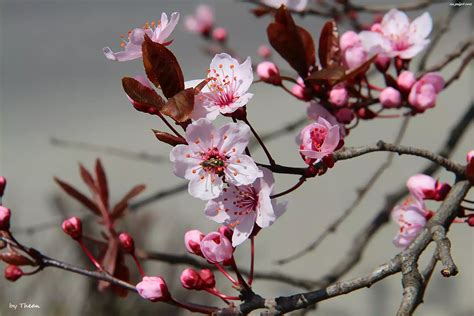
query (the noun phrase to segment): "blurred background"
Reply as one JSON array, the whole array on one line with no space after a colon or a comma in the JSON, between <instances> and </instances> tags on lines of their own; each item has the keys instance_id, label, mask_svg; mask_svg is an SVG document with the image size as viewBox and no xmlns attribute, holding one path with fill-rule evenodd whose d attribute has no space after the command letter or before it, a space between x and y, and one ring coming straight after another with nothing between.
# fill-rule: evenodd
<instances>
[{"instance_id":1,"label":"blurred background","mask_svg":"<svg viewBox=\"0 0 474 316\"><path fill-rule=\"evenodd\" d=\"M171 37L175 39L171 47L180 62L187 80L204 77L211 58L202 51L204 43L199 36L187 33L183 25L184 15L193 13L198 3L208 3L215 11L217 25L225 27L229 33L229 45L241 55L259 61L256 51L259 45L267 42L265 29L271 17L256 18L248 11L255 6L237 1L145 0L126 1L98 0L0 0L0 50L1 60L0 111L0 171L9 181L4 203L13 210L13 227L18 239L52 257L84 267L91 267L74 243L61 232L60 224L66 216L85 215L87 211L64 194L51 179L58 176L86 191L79 177L78 161L92 168L95 158L100 157L108 173L112 200L118 199L135 184L144 183L147 189L142 198L184 182L173 175L168 158L169 146L156 141L150 128L164 129L160 120L133 110L121 89L121 77L143 73L141 60L119 63L106 60L101 50L106 45L118 50L121 36L129 29L159 18L162 12L180 11L182 19ZM340 163L323 177L314 179L287 197L289 208L285 215L256 239L256 271L278 271L309 279L321 278L349 250L353 236L380 210L386 194L396 189L427 162L413 157L398 157L361 204L335 233L331 235L313 252L282 267L274 262L291 254L307 245L350 205L356 196L356 189L365 183L386 158L386 153L376 153ZM133 295L125 299L116 298L110 293L97 293L96 281L59 270L47 269L42 273L10 283L0 278L0 315L123 315L134 314L187 315L185 311L171 309L163 304L152 304ZM206 232L218 227L203 215L203 203L183 192L147 205L129 215L120 228L131 233L141 248L181 254L185 252L182 237L188 229L195 228ZM474 315L474 249L473 245L474 230L466 225L453 225L450 235L453 245L452 253L460 271L456 277L442 278L437 267L417 315L442 315L463 316ZM471 66L462 77L439 96L437 107L412 119L402 144L436 150L443 144L451 127L473 100ZM401 280L398 274L363 290L323 302L307 315L394 315L402 294ZM273 86L255 83L251 89L255 95L248 107L250 118L260 133L269 132L304 115L306 106ZM366 274L398 252L391 241L399 227L390 222L372 239L362 260L344 279ZM402 119L380 120L361 123L345 141L350 146L372 144L379 140L394 141ZM456 16L449 31L428 62L428 67L439 61L472 33L473 6L464 6ZM145 262L146 273L164 275L176 296L199 302L217 302L205 294L182 290L178 280L180 272L187 267L157 262ZM163 157L161 161L155 162L53 144L52 139L116 147ZM295 132L266 143L279 162L290 165L303 165L294 142ZM291 294L302 290L282 283L256 280L254 290L265 297ZM474 131L472 123L452 156L455 161L464 162L466 150L473 148ZM310 16L296 19L317 38L325 20ZM447 1L428 8L434 20L444 18L450 7ZM296 183L296 176L277 176L276 190L281 191ZM240 264L248 269L249 242L237 250ZM8 305L23 302L40 305L40 309L13 311ZM455 62L442 73L450 75L459 63ZM453 181L449 174L442 172L436 174L443 180ZM222 290L232 293L224 279L218 285ZM411 18L421 15L422 10L409 12ZM259 161L265 160L262 152L254 150ZM279 58L274 58L282 68L289 69ZM40 228L32 232L24 229L32 226ZM378 1L395 5L400 1ZM134 282L139 279L132 267Z\"/></svg>"}]
</instances>

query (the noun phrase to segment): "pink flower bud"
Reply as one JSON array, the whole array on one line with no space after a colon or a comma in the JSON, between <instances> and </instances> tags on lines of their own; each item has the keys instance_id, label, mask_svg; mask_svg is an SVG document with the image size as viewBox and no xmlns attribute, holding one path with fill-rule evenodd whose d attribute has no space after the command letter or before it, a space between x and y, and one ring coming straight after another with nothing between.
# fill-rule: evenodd
<instances>
[{"instance_id":1,"label":"pink flower bud","mask_svg":"<svg viewBox=\"0 0 474 316\"><path fill-rule=\"evenodd\" d=\"M426 109L434 107L436 103L437 94L443 89L445 83L443 78L439 74L435 73L429 73L424 75L421 79L416 82L411 89L408 99L410 104L419 112L424 112Z\"/></svg>"},{"instance_id":2,"label":"pink flower bud","mask_svg":"<svg viewBox=\"0 0 474 316\"><path fill-rule=\"evenodd\" d=\"M402 73L398 76L397 80L397 84L400 89L405 92L409 92L412 87L415 83L416 82L416 78L414 74L412 72L408 71L402 71Z\"/></svg>"},{"instance_id":3,"label":"pink flower bud","mask_svg":"<svg viewBox=\"0 0 474 316\"><path fill-rule=\"evenodd\" d=\"M125 233L121 233L118 238L119 240L120 245L123 250L128 253L134 253L135 249L134 241L132 237L129 234Z\"/></svg>"},{"instance_id":4,"label":"pink flower bud","mask_svg":"<svg viewBox=\"0 0 474 316\"><path fill-rule=\"evenodd\" d=\"M19 279L23 274L23 272L20 267L19 267L15 265L7 265L4 271L4 275L7 280L13 282Z\"/></svg>"},{"instance_id":5,"label":"pink flower bud","mask_svg":"<svg viewBox=\"0 0 474 316\"><path fill-rule=\"evenodd\" d=\"M10 223L11 213L10 209L0 205L0 231L8 231L10 228Z\"/></svg>"},{"instance_id":6,"label":"pink flower bud","mask_svg":"<svg viewBox=\"0 0 474 316\"><path fill-rule=\"evenodd\" d=\"M0 196L1 198L4 194L5 188L6 188L7 182L6 178L2 176L0 176Z\"/></svg>"},{"instance_id":7,"label":"pink flower bud","mask_svg":"<svg viewBox=\"0 0 474 316\"><path fill-rule=\"evenodd\" d=\"M378 70L382 72L386 72L390 66L391 60L389 57L378 55L375 61L375 65Z\"/></svg>"},{"instance_id":8,"label":"pink flower bud","mask_svg":"<svg viewBox=\"0 0 474 316\"><path fill-rule=\"evenodd\" d=\"M338 110L337 110L335 114L335 116L338 122L340 122L344 124L349 124L354 118L355 116L354 111L348 108L342 108Z\"/></svg>"},{"instance_id":9,"label":"pink flower bud","mask_svg":"<svg viewBox=\"0 0 474 316\"><path fill-rule=\"evenodd\" d=\"M282 81L281 80L279 68L272 62L266 61L259 63L257 67L257 74L259 75L260 79L266 82L276 85L280 85Z\"/></svg>"},{"instance_id":10,"label":"pink flower bud","mask_svg":"<svg viewBox=\"0 0 474 316\"><path fill-rule=\"evenodd\" d=\"M470 163L473 158L474 160L474 150L470 150L467 154L466 159L467 163Z\"/></svg>"},{"instance_id":11,"label":"pink flower bud","mask_svg":"<svg viewBox=\"0 0 474 316\"><path fill-rule=\"evenodd\" d=\"M171 296L168 290L166 283L162 277L156 276L145 276L140 283L137 284L136 287L139 295L143 298L149 300L153 302L162 301L167 301L171 299Z\"/></svg>"},{"instance_id":12,"label":"pink flower bud","mask_svg":"<svg viewBox=\"0 0 474 316\"><path fill-rule=\"evenodd\" d=\"M200 244L205 235L201 232L197 230L191 230L187 232L186 232L184 237L185 245L186 248L188 252L199 256L203 256Z\"/></svg>"},{"instance_id":13,"label":"pink flower bud","mask_svg":"<svg viewBox=\"0 0 474 316\"><path fill-rule=\"evenodd\" d=\"M379 99L382 105L386 108L396 108L400 106L401 104L401 95L399 91L391 87L387 87L381 91L380 96L379 94Z\"/></svg>"},{"instance_id":14,"label":"pink flower bud","mask_svg":"<svg viewBox=\"0 0 474 316\"><path fill-rule=\"evenodd\" d=\"M342 85L337 85L333 88L332 88L329 94L329 101L335 105L338 106L344 106L346 105L349 98L348 92L346 88Z\"/></svg>"},{"instance_id":15,"label":"pink flower bud","mask_svg":"<svg viewBox=\"0 0 474 316\"><path fill-rule=\"evenodd\" d=\"M231 241L226 237L222 234L218 232L211 232L204 237L201 242L201 248L203 256L211 263L221 263L232 258L233 254L233 249Z\"/></svg>"},{"instance_id":16,"label":"pink flower bud","mask_svg":"<svg viewBox=\"0 0 474 316\"><path fill-rule=\"evenodd\" d=\"M271 55L271 51L266 45L262 44L263 45L260 45L257 51L258 55L263 58L266 59L268 59Z\"/></svg>"},{"instance_id":17,"label":"pink flower bud","mask_svg":"<svg viewBox=\"0 0 474 316\"><path fill-rule=\"evenodd\" d=\"M71 217L71 218L64 220L62 224L62 228L65 233L74 239L77 239L82 237L82 226L81 219L77 217Z\"/></svg>"},{"instance_id":18,"label":"pink flower bud","mask_svg":"<svg viewBox=\"0 0 474 316\"><path fill-rule=\"evenodd\" d=\"M410 192L415 198L420 199L430 199L440 201L444 199L449 192L451 188L450 184L445 183L441 183L429 176L422 174L417 174L410 177L407 182L407 186Z\"/></svg>"},{"instance_id":19,"label":"pink flower bud","mask_svg":"<svg viewBox=\"0 0 474 316\"><path fill-rule=\"evenodd\" d=\"M216 27L218 28L215 28L212 34L212 35L215 41L223 42L227 40L227 32L225 28L221 27Z\"/></svg>"},{"instance_id":20,"label":"pink flower bud","mask_svg":"<svg viewBox=\"0 0 474 316\"><path fill-rule=\"evenodd\" d=\"M194 290L201 290L203 287L203 281L199 273L195 270L190 268L186 268L182 273L180 277L180 280L183 287L187 289Z\"/></svg>"},{"instance_id":21,"label":"pink flower bud","mask_svg":"<svg viewBox=\"0 0 474 316\"><path fill-rule=\"evenodd\" d=\"M352 31L346 31L340 38L340 48L343 52L344 51L349 48L361 44L360 38L359 38L358 34Z\"/></svg>"},{"instance_id":22,"label":"pink flower bud","mask_svg":"<svg viewBox=\"0 0 474 316\"><path fill-rule=\"evenodd\" d=\"M468 215L467 223L469 226L474 227L474 215L470 215L469 217Z\"/></svg>"},{"instance_id":23,"label":"pink flower bud","mask_svg":"<svg viewBox=\"0 0 474 316\"><path fill-rule=\"evenodd\" d=\"M382 33L383 31L382 27L380 23L375 23L370 27L370 31L375 32Z\"/></svg>"},{"instance_id":24,"label":"pink flower bud","mask_svg":"<svg viewBox=\"0 0 474 316\"><path fill-rule=\"evenodd\" d=\"M213 272L209 269L202 269L199 273L200 276L203 281L203 286L206 288L214 288L216 284L215 278Z\"/></svg>"}]
</instances>

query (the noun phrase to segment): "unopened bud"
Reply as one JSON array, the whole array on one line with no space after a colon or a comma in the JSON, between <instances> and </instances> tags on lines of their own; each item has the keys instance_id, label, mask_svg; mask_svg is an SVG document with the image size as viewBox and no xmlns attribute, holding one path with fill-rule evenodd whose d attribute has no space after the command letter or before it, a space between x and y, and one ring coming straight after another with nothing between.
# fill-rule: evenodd
<instances>
[{"instance_id":1,"label":"unopened bud","mask_svg":"<svg viewBox=\"0 0 474 316\"><path fill-rule=\"evenodd\" d=\"M225 28L221 27L216 27L218 28L215 28L212 34L213 38L217 41L221 42L225 42L227 39L227 32Z\"/></svg>"},{"instance_id":2,"label":"unopened bud","mask_svg":"<svg viewBox=\"0 0 474 316\"><path fill-rule=\"evenodd\" d=\"M134 241L132 237L129 234L125 233L121 233L118 238L119 240L120 245L123 250L128 253L134 253L135 249Z\"/></svg>"},{"instance_id":3,"label":"unopened bud","mask_svg":"<svg viewBox=\"0 0 474 316\"><path fill-rule=\"evenodd\" d=\"M470 215L467 220L466 222L467 222L469 226L474 227L474 215Z\"/></svg>"},{"instance_id":4,"label":"unopened bud","mask_svg":"<svg viewBox=\"0 0 474 316\"><path fill-rule=\"evenodd\" d=\"M2 176L0 176L0 196L1 198L4 194L5 188L6 188L7 182L6 178Z\"/></svg>"},{"instance_id":5,"label":"unopened bud","mask_svg":"<svg viewBox=\"0 0 474 316\"><path fill-rule=\"evenodd\" d=\"M77 239L82 237L82 226L81 219L77 217L72 217L70 218L65 220L62 224L62 228L65 233L70 236L74 239Z\"/></svg>"},{"instance_id":6,"label":"unopened bud","mask_svg":"<svg viewBox=\"0 0 474 316\"><path fill-rule=\"evenodd\" d=\"M218 232L222 234L230 240L232 240L233 233L232 229L231 229L227 226L220 226L218 230Z\"/></svg>"},{"instance_id":7,"label":"unopened bud","mask_svg":"<svg viewBox=\"0 0 474 316\"><path fill-rule=\"evenodd\" d=\"M136 286L137 291L142 298L149 300L153 302L162 301L167 301L171 299L171 296L168 290L167 284L162 277L156 276L145 276L140 283L139 282Z\"/></svg>"},{"instance_id":8,"label":"unopened bud","mask_svg":"<svg viewBox=\"0 0 474 316\"><path fill-rule=\"evenodd\" d=\"M200 245L201 241L204 237L205 235L201 232L198 230L191 230L187 232L186 232L184 237L185 245L186 248L188 252L199 256L203 256Z\"/></svg>"},{"instance_id":9,"label":"unopened bud","mask_svg":"<svg viewBox=\"0 0 474 316\"><path fill-rule=\"evenodd\" d=\"M262 44L262 45L259 46L258 51L257 51L259 56L265 59L268 59L271 55L271 51L267 46Z\"/></svg>"},{"instance_id":10,"label":"unopened bud","mask_svg":"<svg viewBox=\"0 0 474 316\"><path fill-rule=\"evenodd\" d=\"M214 288L216 284L214 273L209 269L202 269L199 273L200 276L203 282L203 286L206 288Z\"/></svg>"},{"instance_id":11,"label":"unopened bud","mask_svg":"<svg viewBox=\"0 0 474 316\"><path fill-rule=\"evenodd\" d=\"M201 290L203 287L203 281L199 273L195 270L191 268L187 268L181 273L180 280L183 287L187 289L194 290Z\"/></svg>"},{"instance_id":12,"label":"unopened bud","mask_svg":"<svg viewBox=\"0 0 474 316\"><path fill-rule=\"evenodd\" d=\"M20 267L19 267L15 265L9 265L5 268L4 273L4 275L7 280L13 282L19 279L23 274L23 272Z\"/></svg>"},{"instance_id":13,"label":"unopened bud","mask_svg":"<svg viewBox=\"0 0 474 316\"><path fill-rule=\"evenodd\" d=\"M0 231L8 231L10 228L10 224L11 212L9 208L5 207L0 205Z\"/></svg>"},{"instance_id":14,"label":"unopened bud","mask_svg":"<svg viewBox=\"0 0 474 316\"><path fill-rule=\"evenodd\" d=\"M264 62L259 63L257 67L257 73L262 81L273 84L274 85L280 85L282 81L280 76L280 72L278 67L272 62L268 61L264 61Z\"/></svg>"}]
</instances>

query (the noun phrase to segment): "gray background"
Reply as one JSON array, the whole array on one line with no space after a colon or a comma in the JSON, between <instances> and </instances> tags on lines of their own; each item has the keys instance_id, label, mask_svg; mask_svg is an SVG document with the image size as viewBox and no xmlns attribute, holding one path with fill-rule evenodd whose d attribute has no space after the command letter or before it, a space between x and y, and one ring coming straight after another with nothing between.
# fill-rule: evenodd
<instances>
[{"instance_id":1,"label":"gray background","mask_svg":"<svg viewBox=\"0 0 474 316\"><path fill-rule=\"evenodd\" d=\"M52 181L52 176L57 175L83 189L77 170L77 161L91 167L98 154L83 150L57 147L50 144L51 137L106 145L167 156L169 147L156 141L150 132L150 128L162 128L161 121L137 112L130 106L121 89L120 77L142 73L141 61L118 63L107 61L100 51L104 45L119 49L119 36L130 28L158 18L162 12L180 11L183 16L192 12L198 1L41 1L0 1L1 84L0 89L1 120L0 173L8 178L8 190L3 202L13 210L13 228L18 228L57 220L57 226L39 234L17 236L25 243L33 246L56 258L90 267L80 254L75 244L63 235L60 224L65 215L57 211L59 207L70 215L83 215L85 211L65 196ZM399 157L361 205L342 226L315 251L304 258L282 267L276 266L274 260L292 254L315 237L355 199L355 188L363 184L385 158L385 154L373 154L339 164L324 177L314 179L289 196L289 211L272 227L264 231L257 240L257 270L278 270L313 279L323 275L347 251L353 236L379 209L386 193L396 188L426 163L422 159ZM94 281L56 270L48 270L12 284L0 279L0 313L6 315L28 314L53 315L156 313L158 307L165 314L173 313L168 309L131 297L125 300L117 300L104 293L98 300ZM122 228L134 233L143 248L180 253L184 251L182 236L189 227L207 231L217 226L202 215L203 203L184 193L150 205L131 216ZM474 315L473 230L466 225L455 225L450 233L453 244L453 255L461 272L455 278L443 279L436 270L418 315ZM468 69L462 78L440 95L436 108L412 120L403 144L437 150L447 136L447 131L472 99L472 69ZM393 315L398 307L402 291L399 276L394 276L373 286L320 304L320 315ZM100 154L108 173L113 198L118 198L135 183L147 183L147 194L181 183L172 173L168 161L157 164ZM256 47L266 41L265 28L270 18L257 19L248 13L249 5L227 1L214 1L218 24L229 29L231 44L241 55L256 57ZM259 131L266 132L301 116L306 106L272 86L259 84L251 87L255 95L248 107L250 117ZM181 63L186 79L202 78L211 59L200 51L201 39L185 32L181 22L173 34L172 49ZM390 243L398 227L391 222L372 241L361 263L343 279L365 274L394 255L398 250ZM373 143L380 139L392 141L397 131L400 119L363 122L347 139L346 144L353 146ZM437 61L471 33L472 7L464 7L453 23L452 31L444 38L430 63ZM292 134L267 144L278 161L289 165L302 165ZM147 273L165 275L171 287L178 291L177 275L183 268L153 262L146 265ZM257 281L254 290L266 297L294 293L301 290L277 283ZM473 148L474 130L471 126L453 155L454 160L464 162L466 150ZM310 17L302 20L302 24L317 37L324 20ZM11 311L7 303L33 303L41 306L40 310ZM296 182L295 176L277 176L277 192ZM433 17L443 16L449 9L448 3L430 7ZM237 250L243 266L248 263L248 242ZM192 293L192 299L203 302L207 296L201 293ZM452 180L448 174L441 172L441 179ZM455 63L444 72L449 75L455 68ZM265 157L259 151L256 156L261 160ZM137 236L146 231L143 241ZM219 287L227 289L223 279ZM421 12L410 12L412 18Z\"/></svg>"}]
</instances>

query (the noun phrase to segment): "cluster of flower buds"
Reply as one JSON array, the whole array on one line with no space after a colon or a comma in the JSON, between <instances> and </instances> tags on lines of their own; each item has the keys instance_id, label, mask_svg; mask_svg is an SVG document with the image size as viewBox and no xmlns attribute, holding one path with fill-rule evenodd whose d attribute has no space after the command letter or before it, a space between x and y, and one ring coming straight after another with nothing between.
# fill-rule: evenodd
<instances>
[{"instance_id":1,"label":"cluster of flower buds","mask_svg":"<svg viewBox=\"0 0 474 316\"><path fill-rule=\"evenodd\" d=\"M225 226L221 226L218 231L210 233L206 235L197 230L188 231L185 235L184 240L186 249L191 253L203 257L211 263L223 263L224 265L229 264L233 257L234 248L232 246L232 231Z\"/></svg>"},{"instance_id":2,"label":"cluster of flower buds","mask_svg":"<svg viewBox=\"0 0 474 316\"><path fill-rule=\"evenodd\" d=\"M198 34L206 38L210 38L211 34L213 39L218 42L225 42L228 37L226 28L220 27L215 27L215 18L213 10L208 5L202 4L197 6L196 10L194 15L189 15L185 17L185 26L188 31L192 33Z\"/></svg>"}]
</instances>

